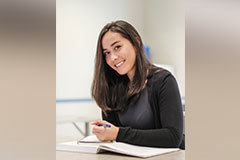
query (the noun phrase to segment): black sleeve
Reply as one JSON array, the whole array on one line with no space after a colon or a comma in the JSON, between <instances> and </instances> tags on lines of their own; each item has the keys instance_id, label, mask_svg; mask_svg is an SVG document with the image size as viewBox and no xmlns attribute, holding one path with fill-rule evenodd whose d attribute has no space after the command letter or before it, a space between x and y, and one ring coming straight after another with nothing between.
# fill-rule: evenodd
<instances>
[{"instance_id":1,"label":"black sleeve","mask_svg":"<svg viewBox=\"0 0 240 160\"><path fill-rule=\"evenodd\" d=\"M128 143L138 145L154 147L173 148L179 148L182 141L183 135L183 116L181 100L177 83L174 77L171 75L166 77L155 86L153 92L153 100L158 109L153 111L158 113L160 118L159 122L161 127L157 129L145 130L133 129L130 127L119 127L119 132L116 141Z\"/></svg>"}]
</instances>

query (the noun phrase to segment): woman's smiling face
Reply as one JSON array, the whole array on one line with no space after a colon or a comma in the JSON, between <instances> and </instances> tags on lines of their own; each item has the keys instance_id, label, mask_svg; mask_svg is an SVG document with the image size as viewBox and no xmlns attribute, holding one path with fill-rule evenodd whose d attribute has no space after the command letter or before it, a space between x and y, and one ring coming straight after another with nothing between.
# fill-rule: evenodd
<instances>
[{"instance_id":1,"label":"woman's smiling face","mask_svg":"<svg viewBox=\"0 0 240 160\"><path fill-rule=\"evenodd\" d=\"M121 75L127 74L128 78L129 76L130 81L132 81L135 73L135 69L136 53L135 49L132 44L129 40L121 36L119 33L115 32L108 31L103 37L102 39L102 43L103 53L105 57L106 61L106 62L110 67L116 71Z\"/></svg>"}]
</instances>

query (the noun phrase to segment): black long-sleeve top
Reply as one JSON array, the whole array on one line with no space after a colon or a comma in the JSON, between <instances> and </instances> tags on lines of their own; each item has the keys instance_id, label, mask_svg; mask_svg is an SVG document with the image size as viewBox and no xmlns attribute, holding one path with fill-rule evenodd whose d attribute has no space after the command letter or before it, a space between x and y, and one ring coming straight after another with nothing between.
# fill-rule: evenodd
<instances>
[{"instance_id":1,"label":"black long-sleeve top","mask_svg":"<svg viewBox=\"0 0 240 160\"><path fill-rule=\"evenodd\" d=\"M153 147L172 148L178 148L185 149L185 137L183 134L183 115L181 99L177 83L175 79L171 73L165 70L155 73L151 71L148 77L148 81L146 86L148 91L148 99L152 110L155 129L137 129L130 126L123 126L120 121L117 112L108 112L106 117L102 112L102 118L107 121L119 127L119 131L116 140L118 142L123 142L131 144Z\"/></svg>"}]
</instances>

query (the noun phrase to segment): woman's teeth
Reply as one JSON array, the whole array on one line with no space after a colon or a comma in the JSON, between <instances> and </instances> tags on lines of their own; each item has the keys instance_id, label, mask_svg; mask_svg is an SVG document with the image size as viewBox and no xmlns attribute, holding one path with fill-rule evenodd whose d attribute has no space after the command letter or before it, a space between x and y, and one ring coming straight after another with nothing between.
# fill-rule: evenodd
<instances>
[{"instance_id":1,"label":"woman's teeth","mask_svg":"<svg viewBox=\"0 0 240 160\"><path fill-rule=\"evenodd\" d=\"M125 62L123 61L119 63L114 66L118 67Z\"/></svg>"}]
</instances>

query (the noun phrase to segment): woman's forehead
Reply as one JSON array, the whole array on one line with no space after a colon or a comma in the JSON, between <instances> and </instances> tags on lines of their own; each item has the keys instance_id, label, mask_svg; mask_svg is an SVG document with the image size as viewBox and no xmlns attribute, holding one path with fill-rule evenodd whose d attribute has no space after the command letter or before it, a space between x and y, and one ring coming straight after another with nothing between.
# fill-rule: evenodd
<instances>
[{"instance_id":1,"label":"woman's forehead","mask_svg":"<svg viewBox=\"0 0 240 160\"><path fill-rule=\"evenodd\" d=\"M122 37L121 34L120 34L116 32L112 32L110 31L108 32L103 36L102 41L102 46L105 47L111 47L113 43L117 42L121 42L125 40L126 39Z\"/></svg>"}]
</instances>

